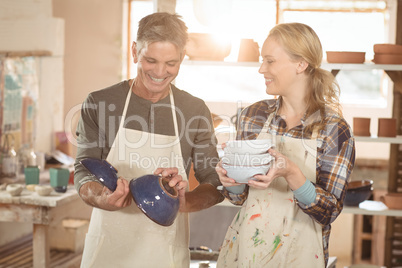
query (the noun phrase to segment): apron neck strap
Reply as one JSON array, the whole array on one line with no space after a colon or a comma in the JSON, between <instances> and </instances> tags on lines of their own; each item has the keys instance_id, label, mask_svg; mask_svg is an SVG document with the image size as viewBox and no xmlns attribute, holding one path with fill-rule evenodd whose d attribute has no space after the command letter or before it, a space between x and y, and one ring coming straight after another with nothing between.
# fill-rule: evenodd
<instances>
[{"instance_id":1,"label":"apron neck strap","mask_svg":"<svg viewBox=\"0 0 402 268\"><path fill-rule=\"evenodd\" d=\"M121 118L119 129L123 128L124 123L126 116L127 111L129 102L131 97L133 85L134 85L134 80L133 80L126 98L125 104Z\"/></svg>"},{"instance_id":2,"label":"apron neck strap","mask_svg":"<svg viewBox=\"0 0 402 268\"><path fill-rule=\"evenodd\" d=\"M170 85L169 84L170 89L169 90L170 99L172 115L173 119L175 134L176 137L178 137L178 126L176 114L176 109L173 96L173 93Z\"/></svg>"},{"instance_id":3,"label":"apron neck strap","mask_svg":"<svg viewBox=\"0 0 402 268\"><path fill-rule=\"evenodd\" d=\"M261 133L267 133L269 129L269 126L273 118L274 114L275 113L271 113L268 117L261 131ZM317 126L316 125L313 129L311 139L317 139L319 130L319 127Z\"/></svg>"}]
</instances>

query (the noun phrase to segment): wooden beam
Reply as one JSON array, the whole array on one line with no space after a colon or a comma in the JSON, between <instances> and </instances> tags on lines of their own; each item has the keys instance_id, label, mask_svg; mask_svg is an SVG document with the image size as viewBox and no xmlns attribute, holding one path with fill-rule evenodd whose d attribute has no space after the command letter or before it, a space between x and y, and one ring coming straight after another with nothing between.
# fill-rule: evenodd
<instances>
[{"instance_id":1,"label":"wooden beam","mask_svg":"<svg viewBox=\"0 0 402 268\"><path fill-rule=\"evenodd\" d=\"M402 0L398 0L397 4L396 21L396 44L402 45Z\"/></svg>"},{"instance_id":2,"label":"wooden beam","mask_svg":"<svg viewBox=\"0 0 402 268\"><path fill-rule=\"evenodd\" d=\"M46 268L50 267L50 255L48 239L48 225L35 224L34 226L33 233L33 267L36 268Z\"/></svg>"},{"instance_id":3,"label":"wooden beam","mask_svg":"<svg viewBox=\"0 0 402 268\"><path fill-rule=\"evenodd\" d=\"M394 83L393 98L393 117L397 119L397 135L401 134L402 95L401 89L402 87L401 85L402 81L400 72L396 73L389 73L391 79L395 79ZM397 188L397 182L399 170L398 163L398 156L400 152L398 144L392 144L390 147L390 163L388 183L388 192L396 192ZM394 238L395 218L393 217L387 217L386 226L385 244L384 253L384 265L387 267L394 267L392 263L393 243ZM402 0L397 0L396 25L396 39L395 44L402 45Z\"/></svg>"},{"instance_id":4,"label":"wooden beam","mask_svg":"<svg viewBox=\"0 0 402 268\"><path fill-rule=\"evenodd\" d=\"M0 204L0 215L1 221L18 222L31 222L35 224L49 224L50 221L48 215L48 207L40 207L28 205L20 204Z\"/></svg>"}]
</instances>

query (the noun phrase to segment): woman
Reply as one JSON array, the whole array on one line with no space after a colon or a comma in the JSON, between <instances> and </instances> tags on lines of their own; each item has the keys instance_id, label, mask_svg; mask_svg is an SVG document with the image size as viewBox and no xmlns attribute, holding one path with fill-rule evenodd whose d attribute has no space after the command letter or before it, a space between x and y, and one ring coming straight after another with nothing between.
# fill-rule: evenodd
<instances>
[{"instance_id":1,"label":"woman","mask_svg":"<svg viewBox=\"0 0 402 268\"><path fill-rule=\"evenodd\" d=\"M226 172L219 164L216 169L223 187L223 194L233 203L242 206L228 230L219 255L218 267L325 267L328 261L328 242L332 223L342 211L348 180L354 166L355 154L354 140L351 135L350 128L341 113L338 98L338 86L332 74L320 68L322 57L322 48L319 38L309 26L299 23L284 23L273 27L264 43L261 52L263 59L259 72L264 75L267 94L279 96L277 98L258 102L244 109L241 115L238 130L237 139L271 139L276 146L268 151L274 158L271 168L266 175L256 175L254 180L250 180L247 185L235 183L234 179L227 177Z\"/></svg>"}]
</instances>

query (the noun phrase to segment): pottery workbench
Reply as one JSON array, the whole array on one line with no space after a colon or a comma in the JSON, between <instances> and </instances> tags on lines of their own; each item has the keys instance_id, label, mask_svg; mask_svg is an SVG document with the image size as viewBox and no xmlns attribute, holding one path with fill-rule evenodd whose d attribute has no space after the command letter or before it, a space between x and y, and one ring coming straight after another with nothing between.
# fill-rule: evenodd
<instances>
[{"instance_id":1,"label":"pottery workbench","mask_svg":"<svg viewBox=\"0 0 402 268\"><path fill-rule=\"evenodd\" d=\"M6 191L0 191L0 221L11 222L29 222L33 224L33 267L49 267L50 259L50 250L48 240L48 230L49 226L59 224L64 218L74 218L89 219L92 208L88 206L81 200L73 186L69 186L68 190L64 193L58 193L54 191L48 196L41 196L36 193L24 189L20 196L12 196Z\"/></svg>"}]
</instances>

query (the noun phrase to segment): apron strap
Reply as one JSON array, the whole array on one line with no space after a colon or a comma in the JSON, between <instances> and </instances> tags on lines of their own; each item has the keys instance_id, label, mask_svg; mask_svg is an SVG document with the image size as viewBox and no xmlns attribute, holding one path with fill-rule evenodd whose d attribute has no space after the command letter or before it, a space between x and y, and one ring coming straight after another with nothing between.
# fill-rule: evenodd
<instances>
[{"instance_id":1,"label":"apron strap","mask_svg":"<svg viewBox=\"0 0 402 268\"><path fill-rule=\"evenodd\" d=\"M176 137L179 137L178 132L178 125L175 111L176 111L175 105L174 102L173 93L170 86L169 94L170 96L171 108L174 126L175 134ZM131 97L133 85L134 85L134 80L130 87L129 91L127 95L124 108L122 114L119 128L123 128L124 123L126 116L127 111L129 102Z\"/></svg>"},{"instance_id":2,"label":"apron strap","mask_svg":"<svg viewBox=\"0 0 402 268\"><path fill-rule=\"evenodd\" d=\"M179 137L178 132L178 125L176 115L176 109L173 96L173 93L171 89L171 85L169 90L171 106L172 115L173 119L175 134L176 137Z\"/></svg>"},{"instance_id":3,"label":"apron strap","mask_svg":"<svg viewBox=\"0 0 402 268\"><path fill-rule=\"evenodd\" d=\"M123 128L124 123L126 116L127 111L129 102L131 97L132 90L134 83L134 81L133 81L130 87L128 94L126 98L125 104L121 118L120 125L119 124L119 129Z\"/></svg>"},{"instance_id":4,"label":"apron strap","mask_svg":"<svg viewBox=\"0 0 402 268\"><path fill-rule=\"evenodd\" d=\"M265 133L268 132L270 123L271 123L273 116L274 113L271 113L268 118L264 124L263 129L262 127L261 133ZM312 133L312 137L311 138L313 139L317 139L319 130L319 127L317 126L316 125L313 129Z\"/></svg>"}]
</instances>

